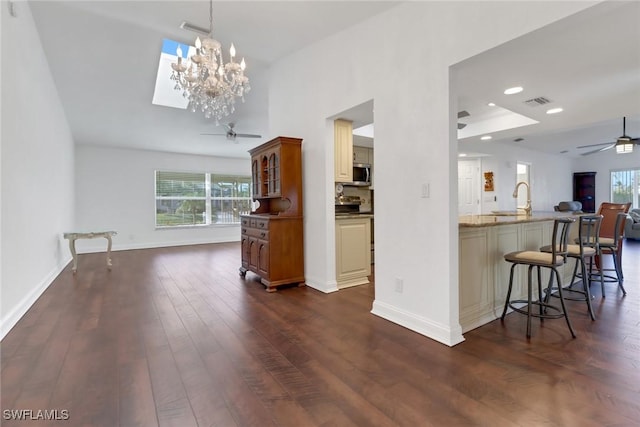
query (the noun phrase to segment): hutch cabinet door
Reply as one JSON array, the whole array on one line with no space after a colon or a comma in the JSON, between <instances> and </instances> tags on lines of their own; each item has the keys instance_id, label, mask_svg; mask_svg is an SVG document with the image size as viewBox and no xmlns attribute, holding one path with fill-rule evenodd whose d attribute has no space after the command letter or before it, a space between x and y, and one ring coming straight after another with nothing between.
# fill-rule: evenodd
<instances>
[{"instance_id":1,"label":"hutch cabinet door","mask_svg":"<svg viewBox=\"0 0 640 427\"><path fill-rule=\"evenodd\" d=\"M281 195L281 188L280 165L280 155L279 151L275 150L269 154L268 167L269 191L269 196L276 196L276 197Z\"/></svg>"},{"instance_id":2,"label":"hutch cabinet door","mask_svg":"<svg viewBox=\"0 0 640 427\"><path fill-rule=\"evenodd\" d=\"M259 274L263 277L267 279L269 278L269 241L259 240L258 243L258 268Z\"/></svg>"}]
</instances>

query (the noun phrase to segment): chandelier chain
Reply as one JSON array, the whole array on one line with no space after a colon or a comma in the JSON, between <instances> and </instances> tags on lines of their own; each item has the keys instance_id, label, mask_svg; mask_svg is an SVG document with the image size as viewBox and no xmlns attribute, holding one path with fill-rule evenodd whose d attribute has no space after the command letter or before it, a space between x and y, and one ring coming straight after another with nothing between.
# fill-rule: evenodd
<instances>
[{"instance_id":1,"label":"chandelier chain","mask_svg":"<svg viewBox=\"0 0 640 427\"><path fill-rule=\"evenodd\" d=\"M209 35L211 38L213 31L213 0L210 0L209 9Z\"/></svg>"}]
</instances>

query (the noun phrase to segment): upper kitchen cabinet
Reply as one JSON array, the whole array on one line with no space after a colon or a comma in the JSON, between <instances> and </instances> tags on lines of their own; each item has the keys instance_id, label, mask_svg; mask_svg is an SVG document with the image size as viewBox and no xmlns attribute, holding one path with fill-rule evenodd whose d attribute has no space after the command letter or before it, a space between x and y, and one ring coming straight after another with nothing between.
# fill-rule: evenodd
<instances>
[{"instance_id":1,"label":"upper kitchen cabinet","mask_svg":"<svg viewBox=\"0 0 640 427\"><path fill-rule=\"evenodd\" d=\"M354 163L369 164L370 164L370 149L366 147L357 146L353 146L353 159Z\"/></svg>"},{"instance_id":2,"label":"upper kitchen cabinet","mask_svg":"<svg viewBox=\"0 0 640 427\"><path fill-rule=\"evenodd\" d=\"M351 121L343 120L339 119L334 121L334 168L335 182L353 182L353 126Z\"/></svg>"},{"instance_id":3,"label":"upper kitchen cabinet","mask_svg":"<svg viewBox=\"0 0 640 427\"><path fill-rule=\"evenodd\" d=\"M291 216L302 215L302 209L301 150L301 139L284 137L278 137L260 146L250 150L252 170L253 198L259 202L260 206L256 209L255 213L260 214L264 213Z\"/></svg>"}]
</instances>

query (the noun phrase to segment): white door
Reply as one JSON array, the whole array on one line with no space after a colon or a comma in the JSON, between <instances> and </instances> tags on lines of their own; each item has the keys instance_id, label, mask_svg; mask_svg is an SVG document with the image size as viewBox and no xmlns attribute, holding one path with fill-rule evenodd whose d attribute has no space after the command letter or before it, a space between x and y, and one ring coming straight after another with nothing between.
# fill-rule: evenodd
<instances>
[{"instance_id":1,"label":"white door","mask_svg":"<svg viewBox=\"0 0 640 427\"><path fill-rule=\"evenodd\" d=\"M480 159L474 159L472 160L458 160L458 185L459 215L480 214L480 199L481 195L480 182Z\"/></svg>"}]
</instances>

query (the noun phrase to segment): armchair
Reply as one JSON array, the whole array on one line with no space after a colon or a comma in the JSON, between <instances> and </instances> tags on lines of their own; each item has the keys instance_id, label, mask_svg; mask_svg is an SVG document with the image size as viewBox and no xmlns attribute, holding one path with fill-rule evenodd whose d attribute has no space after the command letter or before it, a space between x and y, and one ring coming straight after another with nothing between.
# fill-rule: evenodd
<instances>
[{"instance_id":1,"label":"armchair","mask_svg":"<svg viewBox=\"0 0 640 427\"><path fill-rule=\"evenodd\" d=\"M625 237L628 239L640 240L640 209L633 209L629 211L629 215L627 218L625 225Z\"/></svg>"}]
</instances>

